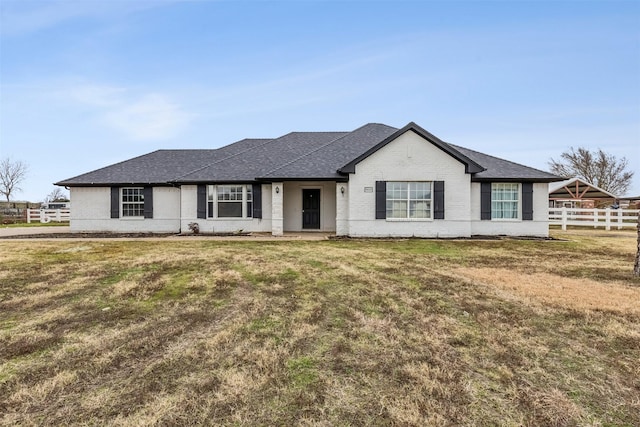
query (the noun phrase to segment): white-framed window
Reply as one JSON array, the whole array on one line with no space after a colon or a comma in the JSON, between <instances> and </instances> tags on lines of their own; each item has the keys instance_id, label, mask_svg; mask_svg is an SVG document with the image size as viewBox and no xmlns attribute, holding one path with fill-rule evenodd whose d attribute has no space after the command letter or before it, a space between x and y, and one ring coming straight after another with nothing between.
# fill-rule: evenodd
<instances>
[{"instance_id":1,"label":"white-framed window","mask_svg":"<svg viewBox=\"0 0 640 427\"><path fill-rule=\"evenodd\" d=\"M207 218L251 218L253 214L253 204L252 185L209 185L207 191Z\"/></svg>"},{"instance_id":2,"label":"white-framed window","mask_svg":"<svg viewBox=\"0 0 640 427\"><path fill-rule=\"evenodd\" d=\"M520 187L518 183L492 183L491 194L491 219L518 219L519 215L519 211Z\"/></svg>"},{"instance_id":3,"label":"white-framed window","mask_svg":"<svg viewBox=\"0 0 640 427\"><path fill-rule=\"evenodd\" d=\"M126 187L121 189L121 205L122 217L144 217L144 189L141 187L136 187L128 188Z\"/></svg>"},{"instance_id":4,"label":"white-framed window","mask_svg":"<svg viewBox=\"0 0 640 427\"><path fill-rule=\"evenodd\" d=\"M432 218L432 182L406 182L388 181L386 184L386 219L428 219Z\"/></svg>"}]
</instances>

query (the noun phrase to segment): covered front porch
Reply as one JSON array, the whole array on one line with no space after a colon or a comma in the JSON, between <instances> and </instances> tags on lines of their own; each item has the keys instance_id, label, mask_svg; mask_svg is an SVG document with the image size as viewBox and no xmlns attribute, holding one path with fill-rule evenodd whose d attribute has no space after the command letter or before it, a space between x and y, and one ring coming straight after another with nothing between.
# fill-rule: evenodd
<instances>
[{"instance_id":1,"label":"covered front porch","mask_svg":"<svg viewBox=\"0 0 640 427\"><path fill-rule=\"evenodd\" d=\"M280 181L271 183L271 207L272 235L281 236L286 233L305 232L337 233L343 220L342 216L346 214L347 188L347 182L325 181Z\"/></svg>"}]
</instances>

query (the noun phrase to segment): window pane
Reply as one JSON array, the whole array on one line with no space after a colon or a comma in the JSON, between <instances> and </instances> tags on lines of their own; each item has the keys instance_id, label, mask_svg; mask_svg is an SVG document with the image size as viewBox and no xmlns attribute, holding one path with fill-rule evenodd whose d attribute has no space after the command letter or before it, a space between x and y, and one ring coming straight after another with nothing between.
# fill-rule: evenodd
<instances>
[{"instance_id":1,"label":"window pane","mask_svg":"<svg viewBox=\"0 0 640 427\"><path fill-rule=\"evenodd\" d=\"M387 210L387 217L392 218L407 218L407 202L405 201L396 200L391 202L390 209Z\"/></svg>"},{"instance_id":2,"label":"window pane","mask_svg":"<svg viewBox=\"0 0 640 427\"><path fill-rule=\"evenodd\" d=\"M243 218L243 206L246 206L246 217L251 218L253 213L252 194L252 185L217 185L216 190L217 194L215 198L217 201L217 217L222 218Z\"/></svg>"},{"instance_id":3,"label":"window pane","mask_svg":"<svg viewBox=\"0 0 640 427\"><path fill-rule=\"evenodd\" d=\"M492 219L518 219L519 204L519 184L515 183L492 183Z\"/></svg>"},{"instance_id":4,"label":"window pane","mask_svg":"<svg viewBox=\"0 0 640 427\"><path fill-rule=\"evenodd\" d=\"M142 188L123 188L121 191L121 197L122 217L140 217L144 215L144 193Z\"/></svg>"},{"instance_id":5,"label":"window pane","mask_svg":"<svg viewBox=\"0 0 640 427\"><path fill-rule=\"evenodd\" d=\"M234 202L218 202L218 217L222 218L227 217L242 217L242 203Z\"/></svg>"},{"instance_id":6,"label":"window pane","mask_svg":"<svg viewBox=\"0 0 640 427\"><path fill-rule=\"evenodd\" d=\"M431 207L429 201L410 201L410 207L409 218L430 218Z\"/></svg>"},{"instance_id":7,"label":"window pane","mask_svg":"<svg viewBox=\"0 0 640 427\"><path fill-rule=\"evenodd\" d=\"M386 208L387 218L431 218L431 182L392 182L387 182Z\"/></svg>"}]
</instances>

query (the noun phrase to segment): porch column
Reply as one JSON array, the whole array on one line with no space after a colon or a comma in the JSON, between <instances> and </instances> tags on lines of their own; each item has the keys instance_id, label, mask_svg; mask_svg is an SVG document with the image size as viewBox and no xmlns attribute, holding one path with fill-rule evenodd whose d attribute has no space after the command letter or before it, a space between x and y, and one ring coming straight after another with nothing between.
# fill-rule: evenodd
<instances>
[{"instance_id":1,"label":"porch column","mask_svg":"<svg viewBox=\"0 0 640 427\"><path fill-rule=\"evenodd\" d=\"M271 186L272 192L272 235L279 236L283 235L283 202L284 190L282 182L273 182Z\"/></svg>"},{"instance_id":2,"label":"porch column","mask_svg":"<svg viewBox=\"0 0 640 427\"><path fill-rule=\"evenodd\" d=\"M345 236L349 235L349 226L348 222L349 210L348 198L349 194L349 187L347 182L336 182L336 236Z\"/></svg>"}]
</instances>

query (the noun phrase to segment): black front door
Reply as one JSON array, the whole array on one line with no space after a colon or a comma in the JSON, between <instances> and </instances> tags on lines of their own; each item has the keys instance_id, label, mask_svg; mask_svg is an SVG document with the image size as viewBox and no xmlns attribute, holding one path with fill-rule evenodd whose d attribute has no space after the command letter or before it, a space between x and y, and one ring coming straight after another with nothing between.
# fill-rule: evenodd
<instances>
[{"instance_id":1,"label":"black front door","mask_svg":"<svg viewBox=\"0 0 640 427\"><path fill-rule=\"evenodd\" d=\"M302 192L303 199L302 218L302 229L320 229L320 189L303 189Z\"/></svg>"}]
</instances>

